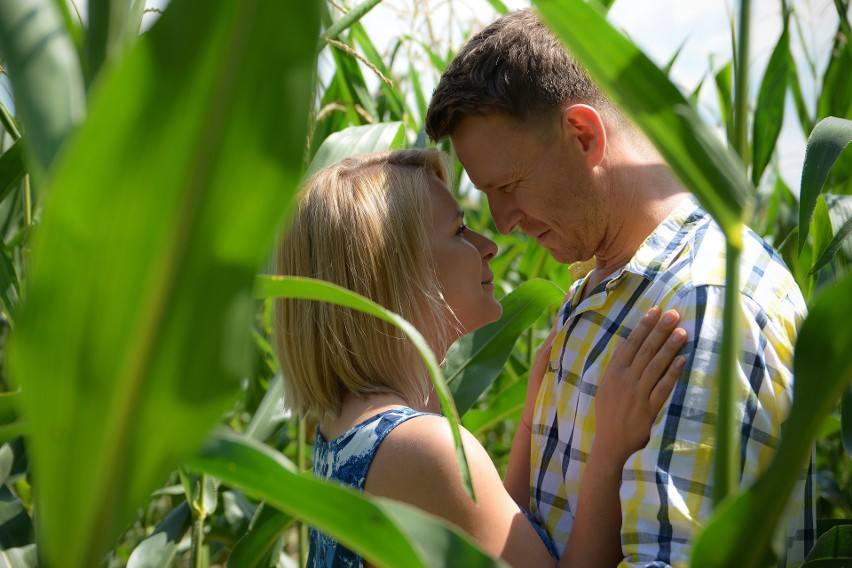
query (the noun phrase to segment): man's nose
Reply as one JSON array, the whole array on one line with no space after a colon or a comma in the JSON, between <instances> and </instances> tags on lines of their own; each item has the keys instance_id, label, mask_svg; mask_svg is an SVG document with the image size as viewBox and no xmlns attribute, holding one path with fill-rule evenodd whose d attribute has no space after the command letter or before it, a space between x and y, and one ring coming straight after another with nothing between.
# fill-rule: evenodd
<instances>
[{"instance_id":1,"label":"man's nose","mask_svg":"<svg viewBox=\"0 0 852 568\"><path fill-rule=\"evenodd\" d=\"M510 195L500 194L488 195L489 208L496 227L500 233L505 235L510 233L520 222L522 217L522 213L517 207Z\"/></svg>"}]
</instances>

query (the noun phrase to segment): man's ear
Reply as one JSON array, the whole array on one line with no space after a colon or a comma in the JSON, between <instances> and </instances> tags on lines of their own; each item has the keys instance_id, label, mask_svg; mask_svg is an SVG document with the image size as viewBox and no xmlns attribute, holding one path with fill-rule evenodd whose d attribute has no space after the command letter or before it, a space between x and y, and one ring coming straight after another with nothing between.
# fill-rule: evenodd
<instances>
[{"instance_id":1,"label":"man's ear","mask_svg":"<svg viewBox=\"0 0 852 568\"><path fill-rule=\"evenodd\" d=\"M578 148L585 158L587 165L591 169L601 164L605 155L607 141L605 128L602 118L596 109L586 104L571 104L562 109L562 123L563 133L575 140Z\"/></svg>"}]
</instances>

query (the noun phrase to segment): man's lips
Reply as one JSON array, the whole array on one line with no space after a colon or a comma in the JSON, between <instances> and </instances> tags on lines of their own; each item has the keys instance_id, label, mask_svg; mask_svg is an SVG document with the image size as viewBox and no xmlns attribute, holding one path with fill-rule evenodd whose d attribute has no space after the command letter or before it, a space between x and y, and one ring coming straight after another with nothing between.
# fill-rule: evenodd
<instances>
[{"instance_id":1,"label":"man's lips","mask_svg":"<svg viewBox=\"0 0 852 568\"><path fill-rule=\"evenodd\" d=\"M545 237L550 233L550 229L547 229L536 237L536 241L537 241L539 245L542 245L542 242Z\"/></svg>"}]
</instances>

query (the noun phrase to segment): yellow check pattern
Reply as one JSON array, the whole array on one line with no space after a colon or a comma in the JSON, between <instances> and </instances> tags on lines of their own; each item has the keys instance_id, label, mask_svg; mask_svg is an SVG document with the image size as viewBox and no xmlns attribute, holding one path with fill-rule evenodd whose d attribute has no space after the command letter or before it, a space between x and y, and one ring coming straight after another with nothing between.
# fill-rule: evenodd
<instances>
[{"instance_id":1,"label":"yellow check pattern","mask_svg":"<svg viewBox=\"0 0 852 568\"><path fill-rule=\"evenodd\" d=\"M687 566L690 543L712 510L714 440L718 401L718 368L724 296L724 237L712 218L689 197L649 237L621 273L589 292L584 300L578 301L584 281L574 283L571 299L563 306L550 364L537 399L532 427L531 476L531 512L544 525L562 554L571 531L583 473L598 420L619 420L618 416L595 416L595 391L616 344L616 336L626 337L650 307L677 308L689 337L683 351L688 365L653 427L648 445L632 456L624 468L621 489L623 566ZM750 486L770 462L791 404L793 346L807 308L797 285L778 255L753 232L747 231L741 265L740 299L742 327L736 389L741 443L741 487ZM813 458L808 468L802 471L789 508L787 535L787 566L798 566L814 542Z\"/></svg>"}]
</instances>

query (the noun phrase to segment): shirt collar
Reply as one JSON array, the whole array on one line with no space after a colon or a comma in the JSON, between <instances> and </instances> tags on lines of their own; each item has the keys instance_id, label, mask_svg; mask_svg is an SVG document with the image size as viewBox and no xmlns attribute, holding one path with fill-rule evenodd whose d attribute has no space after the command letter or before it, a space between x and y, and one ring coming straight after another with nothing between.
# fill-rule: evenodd
<instances>
[{"instance_id":1,"label":"shirt collar","mask_svg":"<svg viewBox=\"0 0 852 568\"><path fill-rule=\"evenodd\" d=\"M646 239L628 263L619 273L606 284L606 290L612 290L624 277L629 272L650 280L656 279L659 274L666 271L692 239L688 238L696 229L698 222L708 215L700 206L694 196L690 195L682 200L678 205L666 218Z\"/></svg>"}]
</instances>

